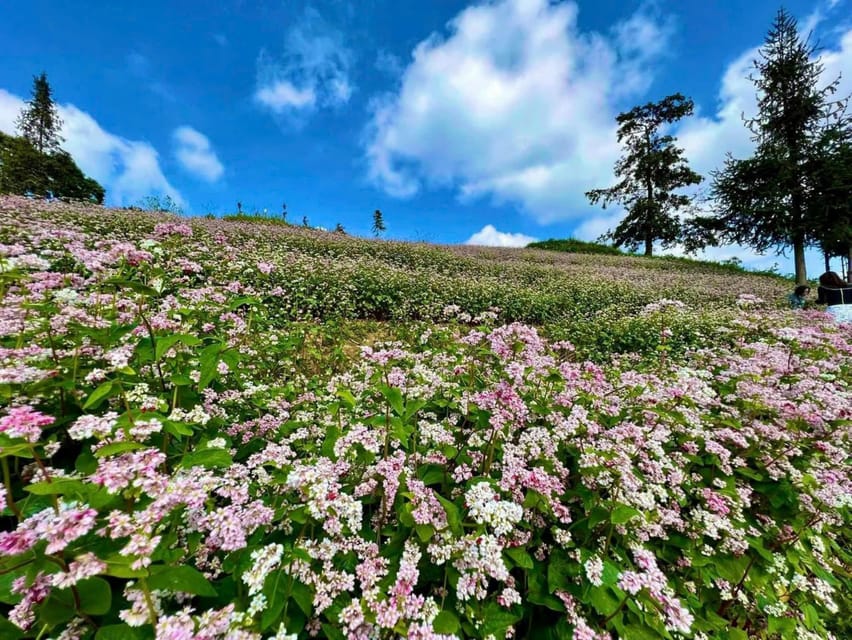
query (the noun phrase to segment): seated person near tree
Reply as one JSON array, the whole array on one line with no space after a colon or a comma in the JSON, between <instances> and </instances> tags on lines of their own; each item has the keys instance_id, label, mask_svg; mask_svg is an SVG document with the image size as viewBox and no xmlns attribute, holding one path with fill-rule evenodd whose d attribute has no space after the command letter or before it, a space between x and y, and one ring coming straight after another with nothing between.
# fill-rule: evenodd
<instances>
[{"instance_id":1,"label":"seated person near tree","mask_svg":"<svg viewBox=\"0 0 852 640\"><path fill-rule=\"evenodd\" d=\"M852 285L846 282L835 272L829 271L820 276L819 282L817 303L829 305L827 310L838 322L852 322Z\"/></svg>"},{"instance_id":2,"label":"seated person near tree","mask_svg":"<svg viewBox=\"0 0 852 640\"><path fill-rule=\"evenodd\" d=\"M821 275L819 279L820 284L817 290L818 295L817 304L825 304L830 306L837 305L852 304L852 285L844 281L836 272L828 271Z\"/></svg>"},{"instance_id":3,"label":"seated person near tree","mask_svg":"<svg viewBox=\"0 0 852 640\"><path fill-rule=\"evenodd\" d=\"M800 285L795 288L794 292L787 296L791 308L796 309L800 309L804 308L807 301L806 299L810 292L810 287L806 285Z\"/></svg>"}]
</instances>

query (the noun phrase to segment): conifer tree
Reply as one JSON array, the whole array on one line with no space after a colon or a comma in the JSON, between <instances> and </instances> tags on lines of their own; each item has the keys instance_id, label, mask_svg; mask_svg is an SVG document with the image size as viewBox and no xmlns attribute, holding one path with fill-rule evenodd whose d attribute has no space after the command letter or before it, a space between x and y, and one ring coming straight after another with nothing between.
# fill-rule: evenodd
<instances>
[{"instance_id":1,"label":"conifer tree","mask_svg":"<svg viewBox=\"0 0 852 640\"><path fill-rule=\"evenodd\" d=\"M826 165L820 159L825 152L823 141L833 136L832 131L842 132L848 125L845 114L847 99L833 99L838 87L838 79L820 88L823 66L818 58L814 58L816 47L800 36L795 18L781 8L754 63L754 73L750 76L758 95L758 115L745 121L756 144L754 156L741 160L728 157L723 168L715 172L712 191L717 208L716 214L705 219L706 225L718 233L721 239L748 245L760 251L793 247L796 279L799 284L807 284L805 245L818 241L816 229L820 226L815 203L822 198L820 182L826 178L821 169Z\"/></svg>"},{"instance_id":2,"label":"conifer tree","mask_svg":"<svg viewBox=\"0 0 852 640\"><path fill-rule=\"evenodd\" d=\"M383 213L378 209L374 211L373 220L372 231L377 238L382 232L386 231L386 227L383 218Z\"/></svg>"},{"instance_id":3,"label":"conifer tree","mask_svg":"<svg viewBox=\"0 0 852 640\"><path fill-rule=\"evenodd\" d=\"M45 72L38 76L34 77L32 96L23 109L16 122L17 127L21 135L25 139L38 151L42 153L50 153L57 152L63 139L59 134L62 124L57 108L52 98L52 92Z\"/></svg>"},{"instance_id":4,"label":"conifer tree","mask_svg":"<svg viewBox=\"0 0 852 640\"><path fill-rule=\"evenodd\" d=\"M661 135L660 128L693 113L693 101L679 94L673 94L658 102L639 106L618 116L618 141L625 145L625 154L615 164L615 174L622 180L611 188L591 190L585 194L592 204L602 203L604 208L613 201L627 208L627 215L614 230L605 236L613 239L616 246L626 246L634 250L643 244L645 255L652 256L654 240L661 240L664 247L682 241L684 229L677 213L690 205L692 198L686 195L674 193L677 189L696 184L702 180L701 176L690 169L683 155L683 150L675 146L675 138L670 135Z\"/></svg>"}]
</instances>

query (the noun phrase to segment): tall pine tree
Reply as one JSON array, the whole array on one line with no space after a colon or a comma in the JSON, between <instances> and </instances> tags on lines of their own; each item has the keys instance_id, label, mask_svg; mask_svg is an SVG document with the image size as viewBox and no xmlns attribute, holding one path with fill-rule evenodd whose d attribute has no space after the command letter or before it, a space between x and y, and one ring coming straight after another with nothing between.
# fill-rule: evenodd
<instances>
[{"instance_id":1,"label":"tall pine tree","mask_svg":"<svg viewBox=\"0 0 852 640\"><path fill-rule=\"evenodd\" d=\"M754 72L750 77L758 92L758 115L745 121L757 146L753 157L741 160L728 157L723 168L715 172L712 191L718 212L704 221L724 240L749 245L760 251L776 248L793 248L797 283L806 285L805 247L816 240L815 199L820 198L820 177L815 173L821 165L817 160L823 152L822 143L832 128L844 128L846 101L831 99L838 86L837 80L823 87L819 87L823 66L815 57L816 47L800 36L795 18L781 8L754 63Z\"/></svg>"},{"instance_id":2,"label":"tall pine tree","mask_svg":"<svg viewBox=\"0 0 852 640\"><path fill-rule=\"evenodd\" d=\"M22 136L37 150L42 153L50 153L58 151L63 138L59 134L62 124L57 108L52 99L50 86L45 72L39 76L34 77L32 96L25 106L16 122L17 127Z\"/></svg>"},{"instance_id":3,"label":"tall pine tree","mask_svg":"<svg viewBox=\"0 0 852 640\"><path fill-rule=\"evenodd\" d=\"M377 238L382 232L386 231L386 227L384 222L383 215L381 211L377 209L374 212L373 216L373 220L372 231Z\"/></svg>"},{"instance_id":4,"label":"tall pine tree","mask_svg":"<svg viewBox=\"0 0 852 640\"><path fill-rule=\"evenodd\" d=\"M683 150L675 146L675 137L661 134L660 128L693 113L693 102L680 94L673 94L658 102L639 106L618 116L618 141L625 146L625 154L615 164L615 175L622 180L612 188L591 190L585 194L592 204L602 203L604 208L613 201L627 208L627 215L615 229L607 234L617 246L626 246L634 250L643 244L645 255L652 256L654 240L661 240L664 247L682 241L683 226L678 215L679 211L689 206L691 197L674 192L678 189L697 184L703 179L690 169L683 155Z\"/></svg>"}]
</instances>

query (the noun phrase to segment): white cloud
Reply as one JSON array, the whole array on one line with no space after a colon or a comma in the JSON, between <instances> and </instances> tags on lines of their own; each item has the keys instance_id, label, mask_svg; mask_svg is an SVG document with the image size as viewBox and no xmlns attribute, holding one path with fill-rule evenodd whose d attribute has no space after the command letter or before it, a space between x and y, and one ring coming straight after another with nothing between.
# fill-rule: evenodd
<instances>
[{"instance_id":1,"label":"white cloud","mask_svg":"<svg viewBox=\"0 0 852 640\"><path fill-rule=\"evenodd\" d=\"M129 140L106 131L87 113L70 104L58 105L59 114L64 123L61 132L65 140L61 147L69 152L83 172L103 185L107 191L107 202L121 205L134 204L144 197L153 194L168 195L180 205L186 204L178 190L171 185L162 172L157 151L147 142ZM10 134L16 134L15 120L24 104L22 99L0 88L0 130Z\"/></svg>"},{"instance_id":2,"label":"white cloud","mask_svg":"<svg viewBox=\"0 0 852 640\"><path fill-rule=\"evenodd\" d=\"M644 9L615 27L610 37L578 31L576 3L553 4L547 0L504 0L466 8L448 24L448 35L433 34L414 49L413 59L402 76L399 92L374 101L372 119L364 137L369 179L393 196L410 197L426 184L456 187L461 198L491 197L497 202L515 202L541 223L591 214L584 191L612 183L612 167L619 154L614 121L622 99L648 86L647 62L666 45L669 26L655 22Z\"/></svg>"},{"instance_id":3,"label":"white cloud","mask_svg":"<svg viewBox=\"0 0 852 640\"><path fill-rule=\"evenodd\" d=\"M258 60L258 78L254 97L256 101L276 114L306 112L319 107L333 108L347 103L352 95L353 89L349 74L354 55L344 44L342 34L327 24L315 10L308 9L299 23L292 27L286 35L284 56L279 60L262 51Z\"/></svg>"},{"instance_id":4,"label":"white cloud","mask_svg":"<svg viewBox=\"0 0 852 640\"><path fill-rule=\"evenodd\" d=\"M176 145L175 156L186 171L208 182L215 182L224 174L224 168L211 146L208 138L200 132L189 126L181 126L172 133Z\"/></svg>"},{"instance_id":5,"label":"white cloud","mask_svg":"<svg viewBox=\"0 0 852 640\"><path fill-rule=\"evenodd\" d=\"M286 80L278 80L271 84L258 89L255 95L257 101L266 106L276 113L280 113L289 108L299 109L306 107L312 107L316 101L314 90L310 88L298 89L290 82Z\"/></svg>"},{"instance_id":6,"label":"white cloud","mask_svg":"<svg viewBox=\"0 0 852 640\"><path fill-rule=\"evenodd\" d=\"M499 232L493 225L489 224L482 228L479 232L473 234L464 244L471 245L489 246L498 247L523 247L532 242L536 242L536 238L519 233L513 233Z\"/></svg>"}]
</instances>

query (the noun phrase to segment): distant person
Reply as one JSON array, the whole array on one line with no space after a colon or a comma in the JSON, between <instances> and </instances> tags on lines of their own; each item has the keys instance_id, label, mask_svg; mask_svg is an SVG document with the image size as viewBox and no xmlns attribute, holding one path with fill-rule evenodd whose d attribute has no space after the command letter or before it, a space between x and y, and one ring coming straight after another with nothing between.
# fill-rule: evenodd
<instances>
[{"instance_id":1,"label":"distant person","mask_svg":"<svg viewBox=\"0 0 852 640\"><path fill-rule=\"evenodd\" d=\"M794 292L788 295L788 300L791 308L796 309L803 309L807 302L807 297L810 293L810 287L806 285L800 285L795 288Z\"/></svg>"},{"instance_id":2,"label":"distant person","mask_svg":"<svg viewBox=\"0 0 852 640\"><path fill-rule=\"evenodd\" d=\"M852 322L852 285L844 281L836 272L828 271L820 276L819 282L817 303L828 305L828 312L832 314L836 320L843 322Z\"/></svg>"}]
</instances>

